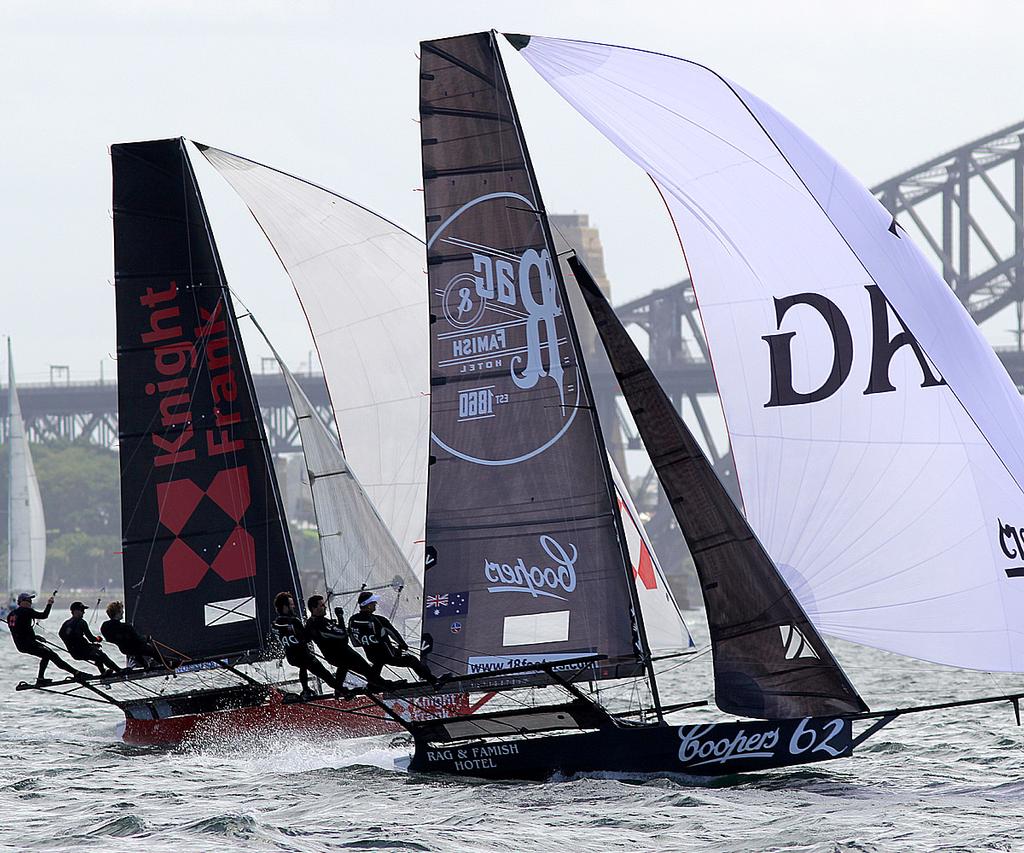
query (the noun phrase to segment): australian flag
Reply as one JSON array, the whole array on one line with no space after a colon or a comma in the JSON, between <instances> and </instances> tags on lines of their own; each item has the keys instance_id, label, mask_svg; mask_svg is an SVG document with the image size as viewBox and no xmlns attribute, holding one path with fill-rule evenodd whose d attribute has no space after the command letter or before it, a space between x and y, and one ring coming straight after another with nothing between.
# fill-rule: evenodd
<instances>
[{"instance_id":1,"label":"australian flag","mask_svg":"<svg viewBox=\"0 0 1024 853\"><path fill-rule=\"evenodd\" d=\"M425 601L425 617L440 617L463 616L468 614L468 591L449 593L427 595Z\"/></svg>"}]
</instances>

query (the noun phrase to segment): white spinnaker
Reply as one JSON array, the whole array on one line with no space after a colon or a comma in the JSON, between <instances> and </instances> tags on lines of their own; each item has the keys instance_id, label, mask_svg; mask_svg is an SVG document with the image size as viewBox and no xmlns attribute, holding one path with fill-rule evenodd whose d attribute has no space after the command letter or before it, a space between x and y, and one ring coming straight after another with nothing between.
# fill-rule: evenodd
<instances>
[{"instance_id":1,"label":"white spinnaker","mask_svg":"<svg viewBox=\"0 0 1024 853\"><path fill-rule=\"evenodd\" d=\"M1024 403L964 308L880 204L826 153L764 103L700 65L655 53L535 37L521 53L550 84L656 182L676 224L699 302L732 443L748 520L816 625L828 634L915 657L984 670L1024 671L1024 578L1007 574L1024 563L1012 529L1024 527ZM775 300L806 293L826 296L843 313L854 346L846 380L834 393L816 402L767 407L773 390L767 337L792 348L793 389L806 393L823 386L833 364L833 339L823 313L804 303L793 306L778 321ZM887 372L894 390L868 394L873 354L870 285L879 287L948 385L922 387L924 372L910 345L896 348ZM890 309L881 359L902 328Z\"/></svg>"},{"instance_id":2,"label":"white spinnaker","mask_svg":"<svg viewBox=\"0 0 1024 853\"><path fill-rule=\"evenodd\" d=\"M16 387L10 341L8 347L9 385L9 488L8 591L12 597L23 591L40 592L45 565L46 545L46 533L42 502L37 478L30 452Z\"/></svg>"},{"instance_id":3,"label":"white spinnaker","mask_svg":"<svg viewBox=\"0 0 1024 853\"><path fill-rule=\"evenodd\" d=\"M377 591L382 600L381 612L392 620L409 642L418 642L422 615L422 584L348 465L337 438L314 408L294 376L275 352L287 386L299 429L317 523L325 580L332 606L342 606L350 616L356 609L356 593L364 587Z\"/></svg>"},{"instance_id":4,"label":"white spinnaker","mask_svg":"<svg viewBox=\"0 0 1024 853\"><path fill-rule=\"evenodd\" d=\"M323 368L347 460L411 565L422 568L428 450L429 388L427 292L422 241L395 225L343 197L279 171L217 149L203 147L203 154L243 199L277 253L296 290L310 326Z\"/></svg>"},{"instance_id":5,"label":"white spinnaker","mask_svg":"<svg viewBox=\"0 0 1024 853\"><path fill-rule=\"evenodd\" d=\"M666 654L693 647L694 643L682 617L656 554L633 502L630 493L614 462L609 455L609 465L616 491L638 597L642 612L649 647L655 654Z\"/></svg>"}]
</instances>

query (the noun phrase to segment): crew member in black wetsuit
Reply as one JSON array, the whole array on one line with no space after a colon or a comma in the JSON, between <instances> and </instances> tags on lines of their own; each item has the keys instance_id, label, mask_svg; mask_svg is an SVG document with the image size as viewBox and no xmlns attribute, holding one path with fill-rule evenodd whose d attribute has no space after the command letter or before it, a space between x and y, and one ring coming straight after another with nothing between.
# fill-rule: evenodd
<instances>
[{"instance_id":1,"label":"crew member in black wetsuit","mask_svg":"<svg viewBox=\"0 0 1024 853\"><path fill-rule=\"evenodd\" d=\"M359 653L352 648L341 608L334 608L339 621L330 620L327 616L327 606L324 597L320 595L314 595L307 602L310 616L305 625L306 631L310 639L319 649L324 659L331 665L337 668L334 677L337 685L335 689L336 696L348 698L352 693L342 685L349 670L364 676L371 687L378 689L384 686L371 666Z\"/></svg>"},{"instance_id":2,"label":"crew member in black wetsuit","mask_svg":"<svg viewBox=\"0 0 1024 853\"><path fill-rule=\"evenodd\" d=\"M103 652L99 645L102 641L93 635L84 617L87 606L78 600L70 605L71 617L62 624L59 635L74 660L90 661L97 667L101 675L109 674L119 674L123 671Z\"/></svg>"},{"instance_id":3,"label":"crew member in black wetsuit","mask_svg":"<svg viewBox=\"0 0 1024 853\"><path fill-rule=\"evenodd\" d=\"M7 621L16 647L20 652L40 658L36 686L41 687L49 685L52 681L44 677L48 663L52 661L55 665L75 677L85 675L69 665L36 637L33 627L34 620L46 619L49 615L55 598L51 595L43 612L37 612L32 607L33 595L24 592L18 595L16 608L8 614Z\"/></svg>"},{"instance_id":4,"label":"crew member in black wetsuit","mask_svg":"<svg viewBox=\"0 0 1024 853\"><path fill-rule=\"evenodd\" d=\"M111 601L106 608L107 620L100 627L100 633L109 642L116 646L127 658L128 667L139 666L146 670L163 665L164 661L153 643L148 639L142 637L131 624L123 621L124 607L120 601ZM173 668L178 661L166 658L167 667Z\"/></svg>"},{"instance_id":5,"label":"crew member in black wetsuit","mask_svg":"<svg viewBox=\"0 0 1024 853\"><path fill-rule=\"evenodd\" d=\"M408 644L387 618L375 612L379 597L368 590L359 594L358 602L360 610L349 619L349 634L358 646L362 647L370 661L374 678L378 678L384 666L410 668L422 679L436 686L440 681L420 659L409 652Z\"/></svg>"},{"instance_id":6,"label":"crew member in black wetsuit","mask_svg":"<svg viewBox=\"0 0 1024 853\"><path fill-rule=\"evenodd\" d=\"M340 695L339 689L341 685L316 658L309 646L309 636L302 621L295 612L294 598L290 592L281 592L273 599L277 615L272 625L284 649L287 662L298 668L303 699L311 699L316 695L309 688L308 675L310 671L335 690L336 695Z\"/></svg>"}]
</instances>

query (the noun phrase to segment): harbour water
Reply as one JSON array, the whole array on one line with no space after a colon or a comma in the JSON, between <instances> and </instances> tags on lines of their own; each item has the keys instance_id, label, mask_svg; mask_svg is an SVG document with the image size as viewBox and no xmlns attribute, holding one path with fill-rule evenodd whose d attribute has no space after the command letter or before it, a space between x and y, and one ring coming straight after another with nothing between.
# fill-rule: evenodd
<instances>
[{"instance_id":1,"label":"harbour water","mask_svg":"<svg viewBox=\"0 0 1024 853\"><path fill-rule=\"evenodd\" d=\"M485 783L409 775L394 766L408 751L390 738L314 741L274 735L247 736L168 749L127 747L118 740L119 712L99 704L12 690L15 683L34 677L35 665L0 640L2 742L0 757L0 850L81 851L298 851L383 850L461 851L638 850L805 851L1024 850L1024 729L1017 728L1009 703L903 717L868 741L852 758L787 770L715 780L578 778L542 783ZM1019 677L962 672L889 656L869 649L835 643L837 655L871 707L877 709L1003 693L1024 687ZM709 655L703 655L663 675L663 693L672 701L705 698L710 688ZM712 710L689 710L673 718L680 723L712 720ZM699 614L687 614L698 642L707 637Z\"/></svg>"}]
</instances>

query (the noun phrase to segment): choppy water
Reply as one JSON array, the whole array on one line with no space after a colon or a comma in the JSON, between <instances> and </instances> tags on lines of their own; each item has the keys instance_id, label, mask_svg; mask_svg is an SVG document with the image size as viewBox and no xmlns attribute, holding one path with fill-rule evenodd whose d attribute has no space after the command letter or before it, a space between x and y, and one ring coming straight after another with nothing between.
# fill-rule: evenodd
<instances>
[{"instance_id":1,"label":"choppy water","mask_svg":"<svg viewBox=\"0 0 1024 853\"><path fill-rule=\"evenodd\" d=\"M120 713L99 705L6 689L34 675L35 663L16 654L7 638L0 641L3 686L0 690L0 850L185 851L283 851L388 850L458 851L636 850L1024 850L1024 730L1016 728L1009 704L902 718L862 747L854 758L787 770L716 780L584 778L543 784L466 782L415 776L394 769L394 760L407 754L384 738L318 742L282 737L253 742L244 737L173 750L126 747L115 733ZM998 693L1024 686L1020 679L954 671L841 645L836 651L867 701L875 708ZM702 698L710 685L706 655L663 678L668 701ZM678 722L709 720L711 711L678 714Z\"/></svg>"}]
</instances>

